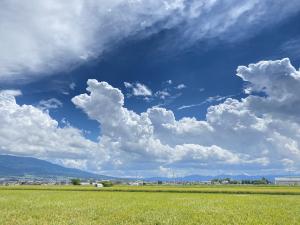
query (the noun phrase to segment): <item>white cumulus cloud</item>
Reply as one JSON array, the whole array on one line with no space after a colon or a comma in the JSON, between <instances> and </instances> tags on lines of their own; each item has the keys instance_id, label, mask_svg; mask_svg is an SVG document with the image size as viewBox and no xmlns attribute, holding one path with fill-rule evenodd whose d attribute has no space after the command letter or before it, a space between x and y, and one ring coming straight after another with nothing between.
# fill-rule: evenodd
<instances>
[{"instance_id":1,"label":"white cumulus cloud","mask_svg":"<svg viewBox=\"0 0 300 225\"><path fill-rule=\"evenodd\" d=\"M11 154L25 156L31 156L56 162L57 161L63 164L69 160L77 161L80 168L87 169L93 169L93 167L90 163L94 157L99 157L105 159L105 156L98 147L98 144L88 140L83 136L82 131L70 126L60 127L57 121L51 118L48 113L30 105L19 105L16 103L15 96L5 91L0 91L0 154ZM85 163L89 160L89 164Z\"/></svg>"},{"instance_id":2,"label":"white cumulus cloud","mask_svg":"<svg viewBox=\"0 0 300 225\"><path fill-rule=\"evenodd\" d=\"M290 117L283 105L291 101L295 103L299 100L298 71L291 65L288 59L273 61L262 61L255 64L251 64L247 67L239 67L236 74L249 83L245 89L257 92L264 92L263 96L250 95L244 99L238 100L229 97L222 103L209 107L204 121L188 117L177 120L172 111L158 107L150 108L145 112L139 114L124 108L124 97L120 90L112 87L107 83L89 79L87 91L91 93L77 96L72 99L73 103L87 113L89 117L98 121L102 127L102 144L107 149L111 149L112 157L119 163L113 168L136 169L143 163L150 169L158 169L160 165L164 168L205 168L229 170L256 171L260 170L265 172L283 171L288 167L299 168L300 156L299 146L300 142L300 123L293 115L293 109Z\"/></svg>"},{"instance_id":3,"label":"white cumulus cloud","mask_svg":"<svg viewBox=\"0 0 300 225\"><path fill-rule=\"evenodd\" d=\"M152 107L141 113L137 113L124 107L124 95L120 90L107 83L91 79L87 81L87 92L72 98L72 102L92 119L97 121L101 126L101 134L98 142L89 141L83 136L81 131L70 126L60 128L57 121L51 118L48 113L29 105L18 105L15 100L15 94L3 91L0 94L0 152L21 155L28 155L58 161L66 165L75 165L98 171L108 171L112 174L134 175L137 170L143 171L143 174L155 175L154 171L166 172L164 168L185 174L187 170L196 172L207 171L216 173L216 171L245 173L280 173L284 171L295 171L300 169L300 122L298 118L299 113L298 109L300 84L299 71L293 67L288 59L271 61L261 61L257 63L238 67L237 75L247 82L245 88L250 95L239 100L227 97L224 102L213 105L208 108L205 121L190 117L177 119L172 111L161 107Z\"/></svg>"}]
</instances>

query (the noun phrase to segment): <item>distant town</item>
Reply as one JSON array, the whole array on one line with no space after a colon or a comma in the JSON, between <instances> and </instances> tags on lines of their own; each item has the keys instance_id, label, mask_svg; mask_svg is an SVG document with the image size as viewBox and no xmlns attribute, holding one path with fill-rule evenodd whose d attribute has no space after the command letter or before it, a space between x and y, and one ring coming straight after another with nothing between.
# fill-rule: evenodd
<instances>
[{"instance_id":1,"label":"distant town","mask_svg":"<svg viewBox=\"0 0 300 225\"><path fill-rule=\"evenodd\" d=\"M109 180L105 179L100 180L94 179L89 179L85 178L83 179L68 177L37 177L33 176L17 177L12 176L10 177L0 177L0 186L26 185L80 185L84 186L107 187L117 185L141 186L150 185L286 185L293 186L300 185L300 177L275 177L275 181L271 181L263 177L260 179L249 179L237 180L229 178L215 178L211 180L203 181L185 181L173 179L169 180L158 180L136 179L131 178L125 179L113 179Z\"/></svg>"}]
</instances>

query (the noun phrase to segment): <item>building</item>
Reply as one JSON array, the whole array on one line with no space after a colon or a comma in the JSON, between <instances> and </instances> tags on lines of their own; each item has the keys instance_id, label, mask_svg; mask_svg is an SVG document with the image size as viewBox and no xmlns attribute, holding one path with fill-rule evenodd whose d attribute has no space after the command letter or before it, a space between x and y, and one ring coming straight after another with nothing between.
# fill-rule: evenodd
<instances>
[{"instance_id":1,"label":"building","mask_svg":"<svg viewBox=\"0 0 300 225\"><path fill-rule=\"evenodd\" d=\"M81 182L80 185L85 186L90 186L93 185L89 182Z\"/></svg>"},{"instance_id":2,"label":"building","mask_svg":"<svg viewBox=\"0 0 300 225\"><path fill-rule=\"evenodd\" d=\"M102 183L95 183L94 186L98 188L100 188L104 187Z\"/></svg>"},{"instance_id":3,"label":"building","mask_svg":"<svg viewBox=\"0 0 300 225\"><path fill-rule=\"evenodd\" d=\"M132 186L143 186L144 184L144 182L142 181L137 181L133 182L130 182L129 185Z\"/></svg>"},{"instance_id":4,"label":"building","mask_svg":"<svg viewBox=\"0 0 300 225\"><path fill-rule=\"evenodd\" d=\"M279 177L275 178L275 184L278 185L300 185L300 177Z\"/></svg>"}]
</instances>

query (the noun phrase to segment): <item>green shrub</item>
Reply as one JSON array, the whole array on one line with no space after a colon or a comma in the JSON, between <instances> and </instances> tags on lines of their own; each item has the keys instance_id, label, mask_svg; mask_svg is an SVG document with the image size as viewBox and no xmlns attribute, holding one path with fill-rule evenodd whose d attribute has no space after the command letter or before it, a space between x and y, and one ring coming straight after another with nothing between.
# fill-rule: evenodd
<instances>
[{"instance_id":1,"label":"green shrub","mask_svg":"<svg viewBox=\"0 0 300 225\"><path fill-rule=\"evenodd\" d=\"M104 181L100 182L103 186L104 187L112 187L113 185L114 184L110 181Z\"/></svg>"},{"instance_id":2,"label":"green shrub","mask_svg":"<svg viewBox=\"0 0 300 225\"><path fill-rule=\"evenodd\" d=\"M81 183L80 179L71 179L71 183L74 185L80 185Z\"/></svg>"}]
</instances>

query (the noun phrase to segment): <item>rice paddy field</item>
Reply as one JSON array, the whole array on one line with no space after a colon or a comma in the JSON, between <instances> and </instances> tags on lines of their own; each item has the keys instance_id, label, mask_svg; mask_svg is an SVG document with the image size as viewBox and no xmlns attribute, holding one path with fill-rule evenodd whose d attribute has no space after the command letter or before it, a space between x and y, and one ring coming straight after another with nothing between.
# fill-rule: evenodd
<instances>
[{"instance_id":1,"label":"rice paddy field","mask_svg":"<svg viewBox=\"0 0 300 225\"><path fill-rule=\"evenodd\" d=\"M179 225L186 224L238 224L272 224L285 225L300 224L300 187L258 186L151 186L139 187L117 186L109 188L80 187L68 186L16 186L14 187L0 187L0 225L7 225L77 225L97 225L101 224L105 225L146 224L152 225L165 224Z\"/></svg>"}]
</instances>

